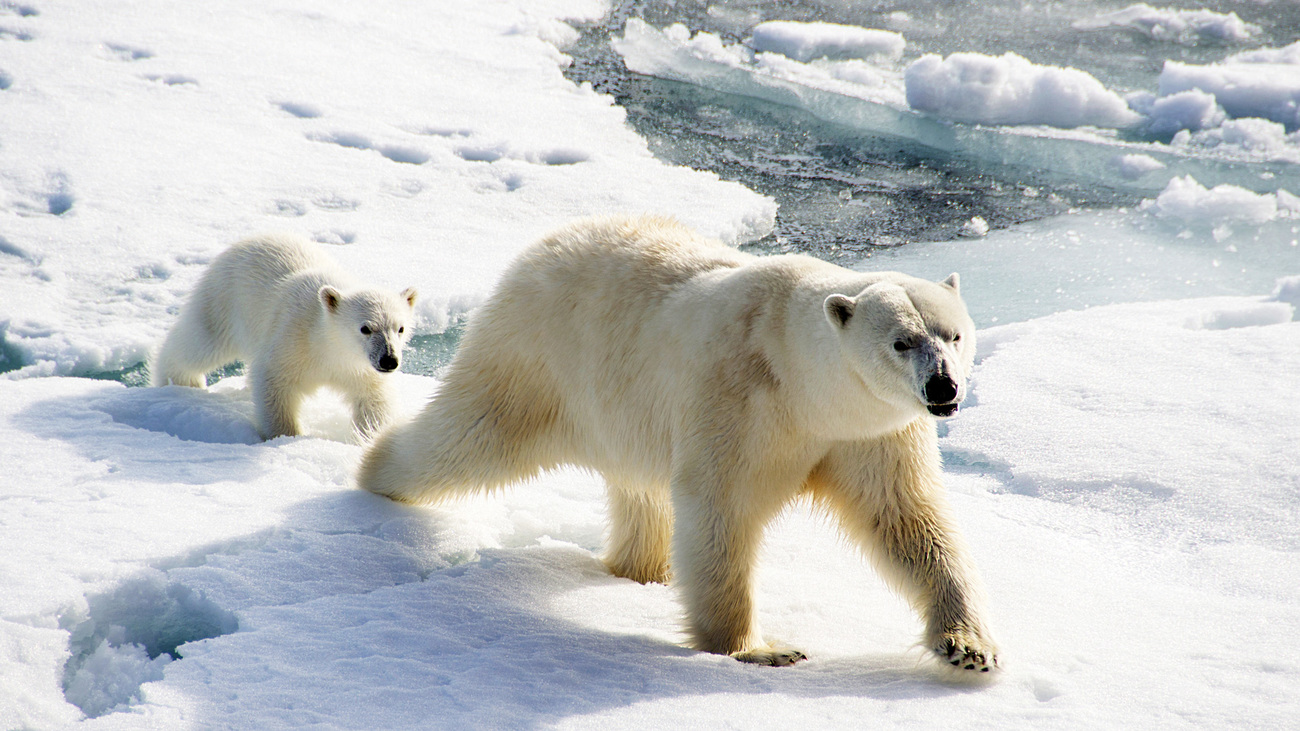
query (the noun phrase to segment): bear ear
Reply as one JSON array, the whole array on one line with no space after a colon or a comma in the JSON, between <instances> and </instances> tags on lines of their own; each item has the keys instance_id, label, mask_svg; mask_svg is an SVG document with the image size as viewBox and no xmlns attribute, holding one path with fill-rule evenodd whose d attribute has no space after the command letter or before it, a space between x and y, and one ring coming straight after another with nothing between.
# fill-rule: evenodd
<instances>
[{"instance_id":1,"label":"bear ear","mask_svg":"<svg viewBox=\"0 0 1300 731\"><path fill-rule=\"evenodd\" d=\"M958 273L953 272L941 283L949 287L956 293L960 294L960 279Z\"/></svg>"},{"instance_id":2,"label":"bear ear","mask_svg":"<svg viewBox=\"0 0 1300 731\"><path fill-rule=\"evenodd\" d=\"M408 307L413 307L418 297L418 291L413 287L408 287L400 293L401 297L406 300Z\"/></svg>"},{"instance_id":3,"label":"bear ear","mask_svg":"<svg viewBox=\"0 0 1300 731\"><path fill-rule=\"evenodd\" d=\"M321 301L329 312L333 313L337 311L342 298L341 293L335 288L329 285L325 285L320 288L318 293Z\"/></svg>"},{"instance_id":4,"label":"bear ear","mask_svg":"<svg viewBox=\"0 0 1300 731\"><path fill-rule=\"evenodd\" d=\"M829 322L837 328L845 328L854 313L856 304L853 299L841 294L831 294L824 302L824 312Z\"/></svg>"}]
</instances>

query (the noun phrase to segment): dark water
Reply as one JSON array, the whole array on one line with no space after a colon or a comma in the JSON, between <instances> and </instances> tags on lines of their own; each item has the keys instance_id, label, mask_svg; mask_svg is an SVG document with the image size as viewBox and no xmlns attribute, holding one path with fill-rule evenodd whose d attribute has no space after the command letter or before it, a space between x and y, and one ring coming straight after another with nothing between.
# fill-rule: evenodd
<instances>
[{"instance_id":1,"label":"dark water","mask_svg":"<svg viewBox=\"0 0 1300 731\"><path fill-rule=\"evenodd\" d=\"M624 2L603 22L581 27L583 38L568 52L575 60L565 74L574 82L588 82L599 92L610 94L627 112L628 123L647 140L654 155L668 162L711 171L778 200L776 232L755 246L768 251L799 251L843 263L879 247L955 239L971 217L981 216L993 229L1061 213L1071 208L1130 205L1137 199L1129 194L1040 175L1028 170L978 164L903 141L826 123L798 109L631 73L609 45L610 35L619 36L628 17L641 17L658 28L680 21L692 29L719 33L727 42L737 42L755 21L774 18L841 22L864 15L856 5L828 8L816 3L727 3L725 12L700 2Z\"/></svg>"}]
</instances>

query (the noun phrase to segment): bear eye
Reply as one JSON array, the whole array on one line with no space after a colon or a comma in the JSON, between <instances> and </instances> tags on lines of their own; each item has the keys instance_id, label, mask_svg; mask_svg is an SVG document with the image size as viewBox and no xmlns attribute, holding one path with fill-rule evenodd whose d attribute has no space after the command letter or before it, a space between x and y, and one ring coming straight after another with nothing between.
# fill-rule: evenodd
<instances>
[{"instance_id":1,"label":"bear eye","mask_svg":"<svg viewBox=\"0 0 1300 731\"><path fill-rule=\"evenodd\" d=\"M903 340L898 340L893 343L893 347L895 351L900 352L904 352L910 348L909 344Z\"/></svg>"},{"instance_id":2,"label":"bear eye","mask_svg":"<svg viewBox=\"0 0 1300 731\"><path fill-rule=\"evenodd\" d=\"M360 332L364 335L368 335L372 334L372 329L368 325L364 325L360 327Z\"/></svg>"},{"instance_id":3,"label":"bear eye","mask_svg":"<svg viewBox=\"0 0 1300 731\"><path fill-rule=\"evenodd\" d=\"M403 334L404 332L404 328L403 326L399 326L398 332L399 334Z\"/></svg>"},{"instance_id":4,"label":"bear eye","mask_svg":"<svg viewBox=\"0 0 1300 731\"><path fill-rule=\"evenodd\" d=\"M961 341L961 335L959 334L955 334L952 339L953 344Z\"/></svg>"}]
</instances>

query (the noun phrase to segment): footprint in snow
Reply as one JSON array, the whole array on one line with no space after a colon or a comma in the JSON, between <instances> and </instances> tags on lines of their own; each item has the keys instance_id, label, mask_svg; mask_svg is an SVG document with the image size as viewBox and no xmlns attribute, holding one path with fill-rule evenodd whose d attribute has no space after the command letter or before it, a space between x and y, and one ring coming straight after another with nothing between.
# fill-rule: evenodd
<instances>
[{"instance_id":1,"label":"footprint in snow","mask_svg":"<svg viewBox=\"0 0 1300 731\"><path fill-rule=\"evenodd\" d=\"M357 133L338 132L326 134L310 134L306 137L313 141L336 145L345 148L378 152L384 157L394 162L417 165L426 163L432 158L428 153L418 148L400 145L376 144L366 137Z\"/></svg>"}]
</instances>

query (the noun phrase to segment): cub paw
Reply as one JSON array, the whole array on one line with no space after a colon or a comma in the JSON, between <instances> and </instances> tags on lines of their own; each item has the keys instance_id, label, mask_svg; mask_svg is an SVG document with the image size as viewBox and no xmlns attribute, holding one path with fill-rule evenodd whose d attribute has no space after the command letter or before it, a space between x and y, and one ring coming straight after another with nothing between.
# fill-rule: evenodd
<instances>
[{"instance_id":1,"label":"cub paw","mask_svg":"<svg viewBox=\"0 0 1300 731\"><path fill-rule=\"evenodd\" d=\"M940 660L960 670L983 673L988 673L999 668L997 651L994 646L977 637L958 632L959 633L946 633L941 639L940 643L932 648Z\"/></svg>"},{"instance_id":2,"label":"cub paw","mask_svg":"<svg viewBox=\"0 0 1300 731\"><path fill-rule=\"evenodd\" d=\"M779 667L789 666L808 659L806 654L799 650L781 646L766 646L744 651L734 652L729 655L740 661L754 664Z\"/></svg>"}]
</instances>

